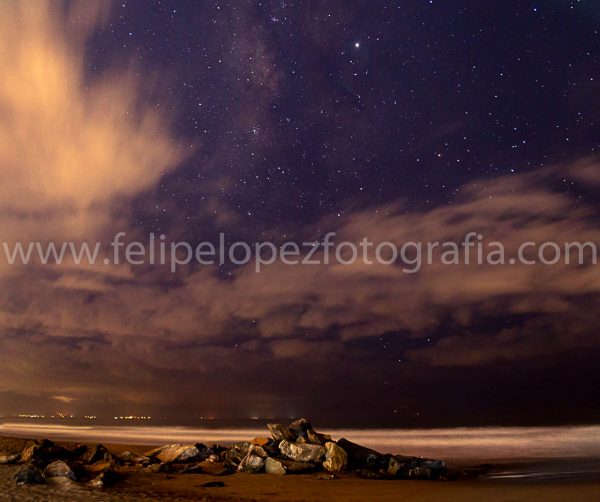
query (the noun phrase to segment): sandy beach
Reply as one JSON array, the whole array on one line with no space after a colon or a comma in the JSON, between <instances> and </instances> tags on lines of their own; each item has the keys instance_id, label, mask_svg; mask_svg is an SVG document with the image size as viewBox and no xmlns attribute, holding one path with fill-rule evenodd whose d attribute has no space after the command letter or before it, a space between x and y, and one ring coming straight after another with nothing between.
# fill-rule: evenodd
<instances>
[{"instance_id":1,"label":"sandy beach","mask_svg":"<svg viewBox=\"0 0 600 502\"><path fill-rule=\"evenodd\" d=\"M382 480L370 480L342 474L333 479L321 479L313 474L275 476L267 474L255 475L240 473L223 476L213 476L205 474L183 474L149 473L131 469L122 471L123 479L113 487L101 490L89 488L85 485L64 481L35 486L17 486L13 476L20 466L3 464L0 468L0 500L13 501L125 501L158 500L185 501L193 500L268 501L318 501L322 500L363 501L368 500L387 501L409 499L415 501L457 500L464 501L515 501L529 500L560 501L565 500L596 501L600 492L600 480L587 478L574 479L533 480L476 478L440 481ZM12 438L0 438L0 451L19 453L28 443L28 439ZM142 453L149 448L144 445L125 445L112 444L106 445L112 452L121 452L125 450ZM502 470L509 469L512 465L505 460L493 467ZM202 487L206 482L222 482L224 487ZM455 470L469 466L449 463L450 470Z\"/></svg>"}]
</instances>

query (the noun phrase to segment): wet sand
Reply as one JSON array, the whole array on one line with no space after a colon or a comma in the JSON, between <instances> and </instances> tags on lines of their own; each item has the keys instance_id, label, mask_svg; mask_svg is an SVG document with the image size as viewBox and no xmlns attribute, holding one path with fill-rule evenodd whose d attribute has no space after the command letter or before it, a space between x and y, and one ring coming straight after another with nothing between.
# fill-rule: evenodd
<instances>
[{"instance_id":1,"label":"wet sand","mask_svg":"<svg viewBox=\"0 0 600 502\"><path fill-rule=\"evenodd\" d=\"M313 475L298 475L276 476L265 474L253 475L240 473L217 477L204 474L187 474L179 475L160 473L129 472L123 480L113 488L103 490L91 489L82 484L70 483L56 485L28 486L16 486L13 477L19 466L4 466L0 467L0 501L131 501L154 500L183 501L197 500L254 501L394 501L400 500L423 501L562 501L598 501L600 492L600 479L554 479L550 480L488 479L483 478L448 481L367 480L351 476L340 476L332 480L322 480ZM27 440L14 438L0 438L0 451L21 451ZM114 445L105 445L112 451L130 450L141 453L147 450L148 446ZM224 487L205 488L200 485L212 481L224 482ZM500 471L510 469L512 464L506 463L498 466ZM451 468L465 467L459 465L450 463Z\"/></svg>"}]
</instances>

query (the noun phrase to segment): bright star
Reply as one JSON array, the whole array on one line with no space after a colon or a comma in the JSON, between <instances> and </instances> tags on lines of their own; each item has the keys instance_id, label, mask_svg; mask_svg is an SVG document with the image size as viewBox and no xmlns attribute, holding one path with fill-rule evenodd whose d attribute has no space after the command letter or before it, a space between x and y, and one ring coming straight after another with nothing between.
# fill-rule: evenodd
<instances>
[{"instance_id":1,"label":"bright star","mask_svg":"<svg viewBox=\"0 0 600 502\"><path fill-rule=\"evenodd\" d=\"M354 43L355 48L359 48L360 47L360 43L359 42L355 42L355 45Z\"/></svg>"}]
</instances>

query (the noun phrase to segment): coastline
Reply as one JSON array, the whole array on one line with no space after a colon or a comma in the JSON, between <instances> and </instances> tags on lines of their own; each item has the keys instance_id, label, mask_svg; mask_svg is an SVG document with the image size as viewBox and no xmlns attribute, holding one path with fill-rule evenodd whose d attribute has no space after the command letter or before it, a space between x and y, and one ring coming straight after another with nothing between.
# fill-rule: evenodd
<instances>
[{"instance_id":1,"label":"coastline","mask_svg":"<svg viewBox=\"0 0 600 502\"><path fill-rule=\"evenodd\" d=\"M472 501L520 500L543 501L563 500L595 501L600 490L600 479L586 478L521 479L517 478L496 478L485 476L439 481L400 480L396 481L364 479L351 475L336 475L335 479L322 479L312 474L301 474L282 476L236 473L224 476L214 476L207 474L192 474L148 473L132 470L123 476L123 480L112 487L100 490L72 484L37 486L17 486L13 477L19 466L0 465L0 500L22 501L37 500L60 501L89 500L126 501L150 500L265 501L311 501L328 500L353 501L377 500L382 501L408 499L415 501L451 500ZM556 464L557 460L521 459L516 463L501 458L491 466L491 472L510 472L511 469L538 466L541 462L546 468ZM29 443L30 439L0 436L0 451L19 452ZM121 453L126 450L141 454L149 449L152 445L107 443L106 447L112 452ZM490 459L472 459L467 462L449 462L450 471L464 470L486 463ZM224 487L201 487L208 482L222 482ZM61 441L61 445L70 446L73 442Z\"/></svg>"}]
</instances>

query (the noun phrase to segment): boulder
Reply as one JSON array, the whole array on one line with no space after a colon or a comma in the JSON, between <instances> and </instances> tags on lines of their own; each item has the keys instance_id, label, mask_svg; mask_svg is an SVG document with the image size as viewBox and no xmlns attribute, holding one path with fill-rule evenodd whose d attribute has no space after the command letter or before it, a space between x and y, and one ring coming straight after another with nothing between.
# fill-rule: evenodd
<instances>
[{"instance_id":1,"label":"boulder","mask_svg":"<svg viewBox=\"0 0 600 502\"><path fill-rule=\"evenodd\" d=\"M20 458L20 454L10 454L6 453L4 454L0 454L0 464L13 464L17 462Z\"/></svg>"},{"instance_id":2,"label":"boulder","mask_svg":"<svg viewBox=\"0 0 600 502\"><path fill-rule=\"evenodd\" d=\"M283 440L289 441L290 442L294 442L296 438L290 431L288 427L282 424L266 424L273 438L277 443Z\"/></svg>"},{"instance_id":3,"label":"boulder","mask_svg":"<svg viewBox=\"0 0 600 502\"><path fill-rule=\"evenodd\" d=\"M196 443L196 445L195 445L199 452L195 460L199 461L203 461L208 459L211 455L215 454L215 450L201 443Z\"/></svg>"},{"instance_id":4,"label":"boulder","mask_svg":"<svg viewBox=\"0 0 600 502\"><path fill-rule=\"evenodd\" d=\"M135 453L129 451L125 451L117 456L117 458L120 462L124 464L135 465L140 465L145 466L150 463L150 458L146 456Z\"/></svg>"},{"instance_id":5,"label":"boulder","mask_svg":"<svg viewBox=\"0 0 600 502\"><path fill-rule=\"evenodd\" d=\"M247 455L249 450L253 446L248 442L238 442L233 445L230 449L223 453L223 457L226 465L236 470L240 463Z\"/></svg>"},{"instance_id":6,"label":"boulder","mask_svg":"<svg viewBox=\"0 0 600 502\"><path fill-rule=\"evenodd\" d=\"M200 464L201 463L190 463L186 464L181 464L184 466L183 467L180 471L181 474L200 474L204 472Z\"/></svg>"},{"instance_id":7,"label":"boulder","mask_svg":"<svg viewBox=\"0 0 600 502\"><path fill-rule=\"evenodd\" d=\"M295 438L295 442L307 443L321 445L325 442L322 441L321 435L314 430L309 420L302 418L290 424L289 429L292 434Z\"/></svg>"},{"instance_id":8,"label":"boulder","mask_svg":"<svg viewBox=\"0 0 600 502\"><path fill-rule=\"evenodd\" d=\"M99 461L93 464L85 465L85 471L90 474L98 474L103 472L112 468L113 463L109 461Z\"/></svg>"},{"instance_id":9,"label":"boulder","mask_svg":"<svg viewBox=\"0 0 600 502\"><path fill-rule=\"evenodd\" d=\"M64 448L47 439L36 441L29 445L21 452L20 457L21 461L25 463L32 463L39 466L45 465L55 460L60 460L69 458L69 452Z\"/></svg>"},{"instance_id":10,"label":"boulder","mask_svg":"<svg viewBox=\"0 0 600 502\"><path fill-rule=\"evenodd\" d=\"M347 454L348 470L359 470L363 469L378 470L382 469L387 470L389 462L389 456L384 455L376 451L362 446L342 438L341 440L337 441L337 445L343 449Z\"/></svg>"},{"instance_id":11,"label":"boulder","mask_svg":"<svg viewBox=\"0 0 600 502\"><path fill-rule=\"evenodd\" d=\"M282 461L269 457L265 458L265 471L270 474L281 475L285 475L287 471L286 467L283 465Z\"/></svg>"},{"instance_id":12,"label":"boulder","mask_svg":"<svg viewBox=\"0 0 600 502\"><path fill-rule=\"evenodd\" d=\"M433 474L431 469L424 467L419 466L408 471L408 478L415 479L424 479L428 480L433 479Z\"/></svg>"},{"instance_id":13,"label":"boulder","mask_svg":"<svg viewBox=\"0 0 600 502\"><path fill-rule=\"evenodd\" d=\"M86 464L93 464L100 461L112 461L112 456L106 447L101 444L96 445L86 449L88 450L81 456L82 462Z\"/></svg>"},{"instance_id":14,"label":"boulder","mask_svg":"<svg viewBox=\"0 0 600 502\"><path fill-rule=\"evenodd\" d=\"M331 442L327 442L325 445L326 452L325 455L325 461L323 462L323 466L326 470L330 472L337 473L342 471L346 469L348 457L346 452L339 446L335 443Z\"/></svg>"},{"instance_id":15,"label":"boulder","mask_svg":"<svg viewBox=\"0 0 600 502\"><path fill-rule=\"evenodd\" d=\"M293 443L283 440L279 446L281 453L292 460L304 462L319 462L324 455L326 451L323 446L304 443Z\"/></svg>"},{"instance_id":16,"label":"boulder","mask_svg":"<svg viewBox=\"0 0 600 502\"><path fill-rule=\"evenodd\" d=\"M215 476L220 476L228 474L232 472L223 462L214 462L206 460L197 464L201 469L203 473Z\"/></svg>"},{"instance_id":17,"label":"boulder","mask_svg":"<svg viewBox=\"0 0 600 502\"><path fill-rule=\"evenodd\" d=\"M70 467L63 461L57 460L47 465L43 472L44 478L65 477L70 479L76 481L75 475Z\"/></svg>"},{"instance_id":18,"label":"boulder","mask_svg":"<svg viewBox=\"0 0 600 502\"><path fill-rule=\"evenodd\" d=\"M270 438L264 437L254 437L250 442L251 444L256 445L263 447L267 446L273 442L274 441Z\"/></svg>"},{"instance_id":19,"label":"boulder","mask_svg":"<svg viewBox=\"0 0 600 502\"><path fill-rule=\"evenodd\" d=\"M40 484L44 484L45 480L40 470L32 465L27 465L20 468L15 474L15 480L17 485Z\"/></svg>"},{"instance_id":20,"label":"boulder","mask_svg":"<svg viewBox=\"0 0 600 502\"><path fill-rule=\"evenodd\" d=\"M317 464L310 462L305 462L297 461L286 459L277 459L284 467L288 473L293 474L297 474L313 472L317 469Z\"/></svg>"},{"instance_id":21,"label":"boulder","mask_svg":"<svg viewBox=\"0 0 600 502\"><path fill-rule=\"evenodd\" d=\"M255 448L251 448L248 453L240 463L238 467L238 471L242 472L246 472L252 474L256 474L260 472L264 469L265 465L265 460L266 456L261 456L253 450Z\"/></svg>"},{"instance_id":22,"label":"boulder","mask_svg":"<svg viewBox=\"0 0 600 502\"><path fill-rule=\"evenodd\" d=\"M187 462L195 460L199 456L200 452L195 445L184 445L176 443L176 444L165 445L146 453L145 456L151 459L156 459L163 463L168 463Z\"/></svg>"},{"instance_id":23,"label":"boulder","mask_svg":"<svg viewBox=\"0 0 600 502\"><path fill-rule=\"evenodd\" d=\"M90 486L94 488L105 488L113 485L120 479L117 473L111 469L107 469L99 474L93 479L89 483Z\"/></svg>"},{"instance_id":24,"label":"boulder","mask_svg":"<svg viewBox=\"0 0 600 502\"><path fill-rule=\"evenodd\" d=\"M413 457L394 456L389 458L388 464L387 471L388 476L393 477L408 477L408 471L413 468L417 467L417 459Z\"/></svg>"}]
</instances>

